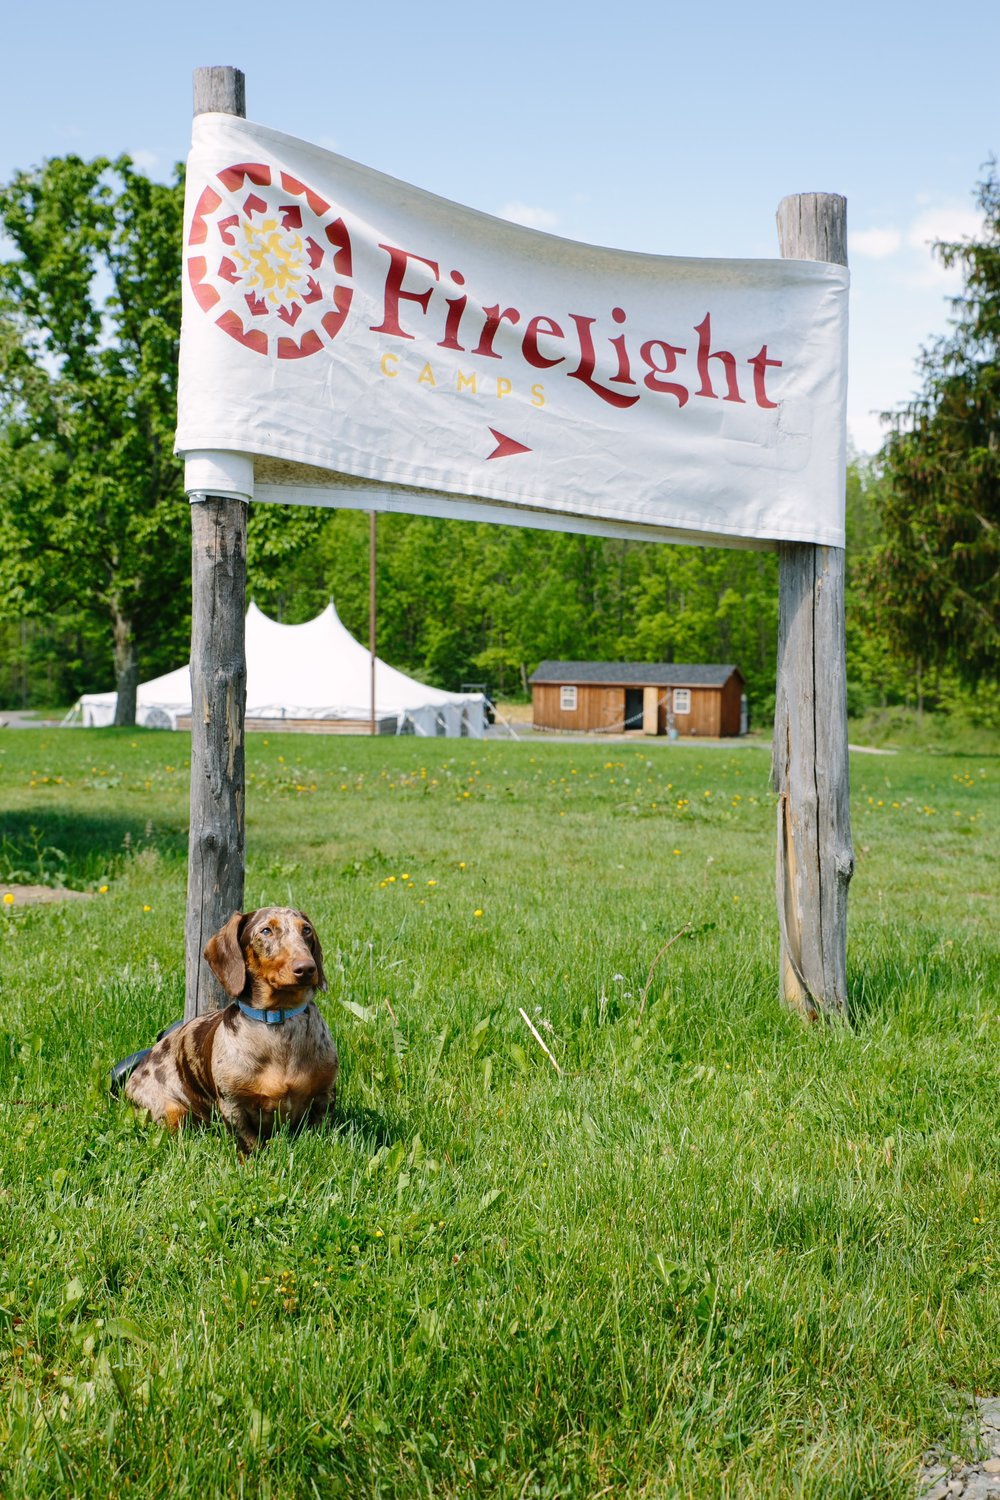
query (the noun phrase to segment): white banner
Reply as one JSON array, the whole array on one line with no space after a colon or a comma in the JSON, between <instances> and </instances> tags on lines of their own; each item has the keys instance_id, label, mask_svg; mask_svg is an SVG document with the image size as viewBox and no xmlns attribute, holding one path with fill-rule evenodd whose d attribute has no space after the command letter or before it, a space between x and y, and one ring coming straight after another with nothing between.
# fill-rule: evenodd
<instances>
[{"instance_id":1,"label":"white banner","mask_svg":"<svg viewBox=\"0 0 1000 1500\"><path fill-rule=\"evenodd\" d=\"M263 499L474 517L564 529L754 547L784 539L843 546L848 272L838 265L784 260L698 260L615 251L566 241L461 207L298 140L228 115L197 116L188 171L177 451L188 457L188 492L237 493Z\"/></svg>"}]
</instances>

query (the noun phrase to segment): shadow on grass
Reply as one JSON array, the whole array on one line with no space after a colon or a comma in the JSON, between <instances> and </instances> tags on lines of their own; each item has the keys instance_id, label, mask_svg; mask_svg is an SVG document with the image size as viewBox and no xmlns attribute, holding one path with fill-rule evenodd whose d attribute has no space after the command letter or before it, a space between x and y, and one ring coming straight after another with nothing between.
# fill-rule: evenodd
<instances>
[{"instance_id":1,"label":"shadow on grass","mask_svg":"<svg viewBox=\"0 0 1000 1500\"><path fill-rule=\"evenodd\" d=\"M341 1108L339 1104L331 1119L329 1128L337 1135L351 1137L354 1142L372 1153L382 1147L391 1145L400 1138L400 1131L380 1114L363 1106L351 1105Z\"/></svg>"},{"instance_id":2,"label":"shadow on grass","mask_svg":"<svg viewBox=\"0 0 1000 1500\"><path fill-rule=\"evenodd\" d=\"M889 962L869 962L863 966L853 966L848 975L848 1008L849 1024L854 1031L862 1031L887 1019L898 1012L899 984L898 970Z\"/></svg>"},{"instance_id":3,"label":"shadow on grass","mask_svg":"<svg viewBox=\"0 0 1000 1500\"><path fill-rule=\"evenodd\" d=\"M118 872L129 859L142 850L153 850L167 858L187 857L187 825L181 821L150 820L139 813L84 813L62 808L4 812L0 840L0 880L12 883L81 888Z\"/></svg>"},{"instance_id":4,"label":"shadow on grass","mask_svg":"<svg viewBox=\"0 0 1000 1500\"><path fill-rule=\"evenodd\" d=\"M393 1145L400 1136L400 1131L377 1112L362 1106L348 1106L344 1109L338 1105L331 1115L318 1122L310 1122L307 1117L292 1129L284 1126L280 1129L293 1138L323 1135L332 1141L348 1138L349 1142L372 1156L381 1148ZM233 1138L219 1114L213 1114L211 1123L206 1125L192 1121L186 1128L199 1133L213 1132L218 1139L233 1143ZM134 1114L136 1119L149 1120L145 1110L137 1110L124 1099L124 1078L120 1087L110 1089L110 1096L116 1104L120 1099ZM269 1142L264 1140L259 1149L266 1149Z\"/></svg>"},{"instance_id":5,"label":"shadow on grass","mask_svg":"<svg viewBox=\"0 0 1000 1500\"><path fill-rule=\"evenodd\" d=\"M871 953L851 964L848 986L849 1015L854 1030L860 1032L892 1022L899 1025L906 1016L908 1026L930 1024L936 1030L957 1026L969 1009L969 994L981 986L988 993L994 985L998 964L985 958L980 965L985 972L974 977L963 972L961 954L955 951L953 940L920 943L911 941L910 947L887 947L885 951Z\"/></svg>"}]
</instances>

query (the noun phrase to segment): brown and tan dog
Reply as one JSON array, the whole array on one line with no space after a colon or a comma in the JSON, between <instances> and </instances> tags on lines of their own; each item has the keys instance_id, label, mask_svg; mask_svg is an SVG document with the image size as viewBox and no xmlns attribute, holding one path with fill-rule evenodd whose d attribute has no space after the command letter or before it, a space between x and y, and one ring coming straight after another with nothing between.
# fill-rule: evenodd
<instances>
[{"instance_id":1,"label":"brown and tan dog","mask_svg":"<svg viewBox=\"0 0 1000 1500\"><path fill-rule=\"evenodd\" d=\"M236 913L207 944L203 955L233 1002L223 1010L193 1019L162 1037L135 1069L125 1086L126 1098L172 1130L188 1119L207 1121L216 1111L234 1134L241 1150L252 1151L283 1122L320 1121L335 1105L338 1053L326 1024L312 1000L316 989L326 989L321 946L310 921L301 911L269 906L246 914Z\"/></svg>"}]
</instances>

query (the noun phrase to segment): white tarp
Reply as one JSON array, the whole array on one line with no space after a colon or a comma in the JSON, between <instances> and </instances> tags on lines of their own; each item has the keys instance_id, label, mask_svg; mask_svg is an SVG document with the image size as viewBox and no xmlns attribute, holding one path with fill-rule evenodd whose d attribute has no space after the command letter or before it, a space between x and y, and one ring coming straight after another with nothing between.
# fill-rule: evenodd
<instances>
[{"instance_id":1,"label":"white tarp","mask_svg":"<svg viewBox=\"0 0 1000 1500\"><path fill-rule=\"evenodd\" d=\"M367 720L370 714L370 655L345 628L331 603L318 617L301 625L286 625L268 618L251 602L246 617L247 719L287 720L292 719ZM453 693L427 686L376 659L375 691L377 719L390 722L395 732L480 737L484 732L486 702L482 694ZM147 727L176 729L178 719L191 715L190 667L185 666L139 686L136 722ZM114 723L116 693L84 695L79 704L84 727L100 727Z\"/></svg>"},{"instance_id":2,"label":"white tarp","mask_svg":"<svg viewBox=\"0 0 1000 1500\"><path fill-rule=\"evenodd\" d=\"M186 455L188 492L463 516L614 534L759 546L781 538L843 546L848 272L838 265L790 260L698 260L631 253L575 244L464 208L306 143L229 115L197 116L188 171L177 450Z\"/></svg>"}]
</instances>

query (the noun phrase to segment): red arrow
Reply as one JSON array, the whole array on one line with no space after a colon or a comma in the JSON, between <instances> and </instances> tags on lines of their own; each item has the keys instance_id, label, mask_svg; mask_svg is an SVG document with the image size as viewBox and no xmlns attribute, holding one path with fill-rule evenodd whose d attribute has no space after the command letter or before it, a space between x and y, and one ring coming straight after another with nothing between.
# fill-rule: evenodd
<instances>
[{"instance_id":1,"label":"red arrow","mask_svg":"<svg viewBox=\"0 0 1000 1500\"><path fill-rule=\"evenodd\" d=\"M487 461L494 459L515 455L532 451L530 447L519 442L495 429L490 426L489 430L497 442L497 448L487 456Z\"/></svg>"}]
</instances>

